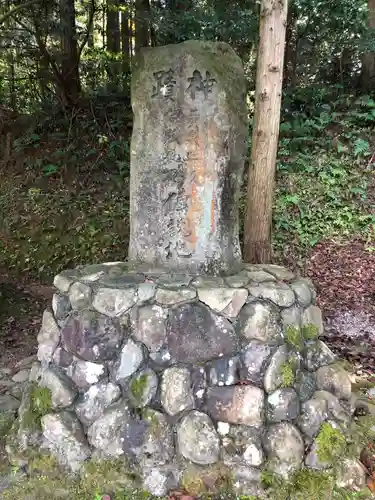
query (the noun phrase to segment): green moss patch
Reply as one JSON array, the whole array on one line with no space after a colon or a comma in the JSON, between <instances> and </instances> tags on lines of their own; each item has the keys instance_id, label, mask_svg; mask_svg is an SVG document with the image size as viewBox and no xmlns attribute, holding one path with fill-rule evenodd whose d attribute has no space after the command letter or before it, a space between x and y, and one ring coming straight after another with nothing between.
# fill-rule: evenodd
<instances>
[{"instance_id":1,"label":"green moss patch","mask_svg":"<svg viewBox=\"0 0 375 500\"><path fill-rule=\"evenodd\" d=\"M131 394L136 404L141 405L142 403L145 391L147 389L147 385L149 376L148 372L134 378L130 384L130 388Z\"/></svg>"},{"instance_id":2,"label":"green moss patch","mask_svg":"<svg viewBox=\"0 0 375 500\"><path fill-rule=\"evenodd\" d=\"M226 495L222 498L231 498L230 496L233 491L232 484L232 476L230 470L221 463L219 463L214 465L203 468L191 464L185 470L181 479L182 488L191 495L200 498L211 498L211 495Z\"/></svg>"},{"instance_id":3,"label":"green moss patch","mask_svg":"<svg viewBox=\"0 0 375 500\"><path fill-rule=\"evenodd\" d=\"M334 428L330 423L324 422L316 438L317 450L317 454L320 461L327 463L332 463L339 458L342 457L345 452L346 448L346 440L344 435L340 429Z\"/></svg>"},{"instance_id":4,"label":"green moss patch","mask_svg":"<svg viewBox=\"0 0 375 500\"><path fill-rule=\"evenodd\" d=\"M22 426L32 430L41 430L41 418L50 412L52 408L52 395L50 389L43 387L41 387L34 383L31 386L29 390L29 406L23 415L21 424Z\"/></svg>"},{"instance_id":5,"label":"green moss patch","mask_svg":"<svg viewBox=\"0 0 375 500\"><path fill-rule=\"evenodd\" d=\"M296 378L295 371L296 373L296 361L293 359L289 359L289 360L282 364L280 368L280 372L281 380L282 380L281 387L285 388L286 387L290 387L294 385Z\"/></svg>"},{"instance_id":6,"label":"green moss patch","mask_svg":"<svg viewBox=\"0 0 375 500\"><path fill-rule=\"evenodd\" d=\"M306 324L302 326L302 334L303 338L307 341L310 341L317 340L319 336L319 331L317 326L312 324Z\"/></svg>"},{"instance_id":7,"label":"green moss patch","mask_svg":"<svg viewBox=\"0 0 375 500\"><path fill-rule=\"evenodd\" d=\"M292 325L288 325L285 330L285 340L288 345L293 349L297 351L298 351L302 350L304 343L301 329L296 327Z\"/></svg>"}]
</instances>

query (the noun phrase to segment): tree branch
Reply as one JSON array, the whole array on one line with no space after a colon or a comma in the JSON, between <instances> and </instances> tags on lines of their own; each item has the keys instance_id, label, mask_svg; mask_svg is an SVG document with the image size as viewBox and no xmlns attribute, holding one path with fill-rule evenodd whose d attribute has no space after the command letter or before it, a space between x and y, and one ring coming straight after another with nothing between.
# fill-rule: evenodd
<instances>
[{"instance_id":1,"label":"tree branch","mask_svg":"<svg viewBox=\"0 0 375 500\"><path fill-rule=\"evenodd\" d=\"M77 60L79 63L81 56L82 52L84 48L88 41L93 23L94 17L96 10L95 0L91 0L90 10L90 14L87 26L87 32L82 42L80 47L78 49Z\"/></svg>"},{"instance_id":2,"label":"tree branch","mask_svg":"<svg viewBox=\"0 0 375 500\"><path fill-rule=\"evenodd\" d=\"M29 1L15 7L4 14L0 17L0 25L4 23L9 17L11 17L20 11L39 2L41 0L29 0Z\"/></svg>"}]
</instances>

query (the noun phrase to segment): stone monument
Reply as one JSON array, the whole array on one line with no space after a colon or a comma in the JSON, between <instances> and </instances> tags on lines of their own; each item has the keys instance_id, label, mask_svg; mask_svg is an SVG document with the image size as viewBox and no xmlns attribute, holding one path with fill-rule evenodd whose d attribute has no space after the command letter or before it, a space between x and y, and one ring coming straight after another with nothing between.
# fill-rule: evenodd
<instances>
[{"instance_id":1,"label":"stone monument","mask_svg":"<svg viewBox=\"0 0 375 500\"><path fill-rule=\"evenodd\" d=\"M131 150L131 202L129 262L174 270L217 275L234 273L242 266L238 232L238 199L247 149L248 132L245 79L240 59L227 44L191 41L178 45L143 50L136 63L132 79L132 103L134 114L134 123Z\"/></svg>"},{"instance_id":2,"label":"stone monument","mask_svg":"<svg viewBox=\"0 0 375 500\"><path fill-rule=\"evenodd\" d=\"M90 457L109 459L125 457L132 463L146 490L160 496L186 482L186 473L211 483L213 470L227 471L238 493L263 496L262 470L266 468L287 478L303 466L319 470L333 466L321 460L318 445L323 424L344 433L349 425L355 408L349 379L328 347L318 339L324 329L312 283L277 265L242 265L239 245L237 203L246 148L247 129L244 73L239 59L227 44L192 41L173 46L143 50L136 63L132 85L132 100L135 118L131 150L131 227L129 261L83 266L56 275L52 309L45 311L38 341L38 364L33 368L12 441L7 447L11 458L38 442L70 470L77 472ZM41 428L29 432L24 416L34 384L51 390L51 405L40 418Z\"/></svg>"}]
</instances>

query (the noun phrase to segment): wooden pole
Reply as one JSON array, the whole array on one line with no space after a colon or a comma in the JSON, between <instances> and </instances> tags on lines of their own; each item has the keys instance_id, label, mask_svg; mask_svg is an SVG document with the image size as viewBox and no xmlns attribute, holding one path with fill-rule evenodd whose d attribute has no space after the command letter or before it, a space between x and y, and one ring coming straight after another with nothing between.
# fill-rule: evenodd
<instances>
[{"instance_id":1,"label":"wooden pole","mask_svg":"<svg viewBox=\"0 0 375 500\"><path fill-rule=\"evenodd\" d=\"M251 161L249 169L248 180L247 208L244 231L244 261L252 263L266 263L271 261L271 244L272 202L274 185L280 118L285 41L288 0L262 0L260 16L260 35L258 52L254 122L253 128Z\"/></svg>"}]
</instances>

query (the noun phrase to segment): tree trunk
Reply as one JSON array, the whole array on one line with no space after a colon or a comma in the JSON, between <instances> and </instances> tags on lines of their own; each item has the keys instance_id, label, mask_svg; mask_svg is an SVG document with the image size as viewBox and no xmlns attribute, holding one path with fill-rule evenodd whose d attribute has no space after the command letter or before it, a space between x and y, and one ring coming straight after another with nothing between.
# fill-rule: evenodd
<instances>
[{"instance_id":1,"label":"tree trunk","mask_svg":"<svg viewBox=\"0 0 375 500\"><path fill-rule=\"evenodd\" d=\"M296 81L297 53L297 42L296 29L297 13L292 3L289 7L287 16L286 37L285 49L284 72L284 76L283 80L284 88L295 85Z\"/></svg>"},{"instance_id":2,"label":"tree trunk","mask_svg":"<svg viewBox=\"0 0 375 500\"><path fill-rule=\"evenodd\" d=\"M107 51L116 54L120 53L120 47L121 43L120 32L119 6L119 0L107 0L107 23L106 27L107 45Z\"/></svg>"},{"instance_id":3,"label":"tree trunk","mask_svg":"<svg viewBox=\"0 0 375 500\"><path fill-rule=\"evenodd\" d=\"M138 53L141 48L149 45L150 35L150 4L149 0L135 0L135 52Z\"/></svg>"},{"instance_id":4,"label":"tree trunk","mask_svg":"<svg viewBox=\"0 0 375 500\"><path fill-rule=\"evenodd\" d=\"M129 86L129 80L128 76L130 75L131 49L131 28L130 30L131 16L130 7L128 4L127 0L122 0L122 5L126 8L121 11L121 34L122 56L122 69L123 89L124 91L128 90Z\"/></svg>"},{"instance_id":5,"label":"tree trunk","mask_svg":"<svg viewBox=\"0 0 375 500\"><path fill-rule=\"evenodd\" d=\"M374 92L375 86L375 52L369 52L364 54L362 58L361 83L361 87L364 92ZM375 30L375 0L368 0L368 26L371 30Z\"/></svg>"},{"instance_id":6,"label":"tree trunk","mask_svg":"<svg viewBox=\"0 0 375 500\"><path fill-rule=\"evenodd\" d=\"M251 161L248 177L248 190L247 209L244 232L244 258L246 262L268 263L271 259L272 202L280 119L281 99L287 13L287 0L262 0L260 19L260 38L258 51L256 92Z\"/></svg>"},{"instance_id":7,"label":"tree trunk","mask_svg":"<svg viewBox=\"0 0 375 500\"><path fill-rule=\"evenodd\" d=\"M63 95L64 105L68 107L74 106L79 100L81 92L81 86L79 72L79 62L77 40L76 32L74 0L60 0L60 16L61 38L61 75L63 82Z\"/></svg>"},{"instance_id":8,"label":"tree trunk","mask_svg":"<svg viewBox=\"0 0 375 500\"><path fill-rule=\"evenodd\" d=\"M106 47L109 54L108 75L109 80L108 85L108 89L115 92L118 88L118 78L119 76L121 63L118 59L118 55L121 50L121 38L120 25L119 4L119 0L107 0L107 11L106 34L107 43Z\"/></svg>"},{"instance_id":9,"label":"tree trunk","mask_svg":"<svg viewBox=\"0 0 375 500\"><path fill-rule=\"evenodd\" d=\"M130 6L128 5L126 0L122 0L122 5L124 5L126 10L121 10L121 36L122 54L123 64L125 69L130 69L131 47L131 26L130 28L131 19Z\"/></svg>"}]
</instances>

